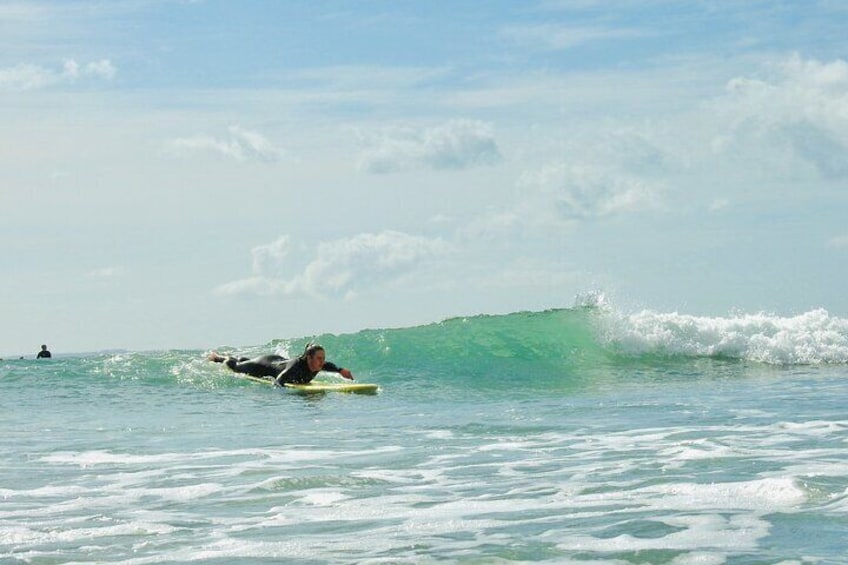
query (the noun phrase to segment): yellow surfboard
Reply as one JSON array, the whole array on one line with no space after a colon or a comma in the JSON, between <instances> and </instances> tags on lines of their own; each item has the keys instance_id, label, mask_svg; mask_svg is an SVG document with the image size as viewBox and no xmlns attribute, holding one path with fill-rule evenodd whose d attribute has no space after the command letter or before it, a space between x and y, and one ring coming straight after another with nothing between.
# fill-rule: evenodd
<instances>
[{"instance_id":1,"label":"yellow surfboard","mask_svg":"<svg viewBox=\"0 0 848 565\"><path fill-rule=\"evenodd\" d=\"M337 392L368 394L376 394L379 390L379 385L370 383L342 382L313 382L306 384L302 384L284 383L284 388L303 393L314 393ZM274 385L274 379L244 375L244 378L252 381L270 385Z\"/></svg>"},{"instance_id":2,"label":"yellow surfboard","mask_svg":"<svg viewBox=\"0 0 848 565\"><path fill-rule=\"evenodd\" d=\"M299 384L285 383L283 387L305 393L342 392L350 393L371 394L378 392L379 388L378 384L364 383L338 383L316 382L312 382L307 384Z\"/></svg>"}]
</instances>

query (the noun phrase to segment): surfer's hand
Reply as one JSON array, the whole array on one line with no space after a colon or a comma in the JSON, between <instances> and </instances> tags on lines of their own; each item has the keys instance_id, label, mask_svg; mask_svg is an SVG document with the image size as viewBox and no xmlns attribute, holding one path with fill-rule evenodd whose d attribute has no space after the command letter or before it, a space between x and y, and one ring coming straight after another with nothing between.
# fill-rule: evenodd
<instances>
[{"instance_id":1,"label":"surfer's hand","mask_svg":"<svg viewBox=\"0 0 848 565\"><path fill-rule=\"evenodd\" d=\"M226 358L227 357L222 356L216 352L214 351L213 351L208 354L207 359L214 362L219 363L223 362Z\"/></svg>"},{"instance_id":2,"label":"surfer's hand","mask_svg":"<svg viewBox=\"0 0 848 565\"><path fill-rule=\"evenodd\" d=\"M350 370L344 368L339 371L342 376L343 377L350 380L354 380L354 378Z\"/></svg>"}]
</instances>

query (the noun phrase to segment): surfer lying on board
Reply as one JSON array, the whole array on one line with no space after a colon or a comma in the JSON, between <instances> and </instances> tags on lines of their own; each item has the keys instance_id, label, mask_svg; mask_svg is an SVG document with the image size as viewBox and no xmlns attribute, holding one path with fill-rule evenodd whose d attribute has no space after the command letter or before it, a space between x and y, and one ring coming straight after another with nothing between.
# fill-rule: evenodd
<instances>
[{"instance_id":1,"label":"surfer lying on board","mask_svg":"<svg viewBox=\"0 0 848 565\"><path fill-rule=\"evenodd\" d=\"M333 363L326 361L324 348L318 344L308 344L301 356L295 359L288 359L279 355L271 354L254 358L223 356L213 351L208 355L208 359L217 363L223 363L231 370L238 373L245 373L255 377L266 378L274 378L276 386L281 386L285 383L304 384L311 382L319 371L339 372L345 379L354 380L353 375L349 369L339 367Z\"/></svg>"}]
</instances>

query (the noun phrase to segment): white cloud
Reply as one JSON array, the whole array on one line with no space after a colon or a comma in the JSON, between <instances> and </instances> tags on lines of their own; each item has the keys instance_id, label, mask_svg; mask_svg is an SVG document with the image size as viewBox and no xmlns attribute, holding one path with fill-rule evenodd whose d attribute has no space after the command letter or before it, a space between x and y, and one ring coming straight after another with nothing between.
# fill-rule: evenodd
<instances>
[{"instance_id":1,"label":"white cloud","mask_svg":"<svg viewBox=\"0 0 848 565\"><path fill-rule=\"evenodd\" d=\"M502 159L493 135L491 126L482 122L469 120L452 120L438 126L425 129L397 128L385 131L365 142L369 147L360 159L359 169L372 173L384 173L412 169L463 169L475 166L495 164Z\"/></svg>"},{"instance_id":2,"label":"white cloud","mask_svg":"<svg viewBox=\"0 0 848 565\"><path fill-rule=\"evenodd\" d=\"M322 243L317 246L314 257L300 272L287 278L275 277L272 273L285 273L284 267L293 267L295 261L284 261L288 255L289 239L285 236L268 245L259 246L252 251L254 262L254 276L222 285L215 290L221 294L293 295L297 294L352 297L363 289L377 287L396 281L413 271L421 262L450 253L451 246L440 238L427 238L389 230L374 234L364 233L351 238Z\"/></svg>"},{"instance_id":3,"label":"white cloud","mask_svg":"<svg viewBox=\"0 0 848 565\"><path fill-rule=\"evenodd\" d=\"M85 67L84 73L89 76L100 77L109 80L113 79L117 71L110 61L106 59L88 63Z\"/></svg>"},{"instance_id":4,"label":"white cloud","mask_svg":"<svg viewBox=\"0 0 848 565\"><path fill-rule=\"evenodd\" d=\"M675 156L671 147L662 147L661 134L652 130L651 126L625 127L619 127L606 131L601 131L595 142L589 143L590 147L584 150L598 165L608 170L618 170L627 171L633 174L664 174L680 166L680 158Z\"/></svg>"},{"instance_id":5,"label":"white cloud","mask_svg":"<svg viewBox=\"0 0 848 565\"><path fill-rule=\"evenodd\" d=\"M234 281L221 285L215 289L215 294L228 295L246 295L269 296L279 294L287 294L291 293L290 289L285 285L283 281L260 276L256 276Z\"/></svg>"},{"instance_id":6,"label":"white cloud","mask_svg":"<svg viewBox=\"0 0 848 565\"><path fill-rule=\"evenodd\" d=\"M47 69L33 65L20 65L10 68L0 69L0 89L5 90L21 91L41 88L57 83L59 75Z\"/></svg>"},{"instance_id":7,"label":"white cloud","mask_svg":"<svg viewBox=\"0 0 848 565\"><path fill-rule=\"evenodd\" d=\"M41 89L63 84L70 84L82 79L92 78L108 80L113 79L117 71L110 61L106 59L88 63L82 66L74 60L70 59L64 62L61 70L52 69L32 64L21 64L14 67L0 69L0 90L15 91L24 91Z\"/></svg>"},{"instance_id":8,"label":"white cloud","mask_svg":"<svg viewBox=\"0 0 848 565\"><path fill-rule=\"evenodd\" d=\"M727 96L716 102L716 108L726 121L726 130L717 135L713 141L713 148L718 154L731 155L761 165L771 170L793 170L793 163L804 163L825 178L848 178L848 63L842 60L824 63L795 55L774 68L769 76L760 78L738 77L728 82Z\"/></svg>"},{"instance_id":9,"label":"white cloud","mask_svg":"<svg viewBox=\"0 0 848 565\"><path fill-rule=\"evenodd\" d=\"M262 276L276 273L279 268L288 254L290 246L288 236L282 236L270 244L257 246L251 250L253 273L258 276Z\"/></svg>"},{"instance_id":10,"label":"white cloud","mask_svg":"<svg viewBox=\"0 0 848 565\"><path fill-rule=\"evenodd\" d=\"M566 220L589 220L659 207L659 186L634 176L609 171L604 167L585 164L553 164L534 172L525 172L519 180L519 185L527 194L527 203L535 200L540 211L547 209L554 213L556 218Z\"/></svg>"},{"instance_id":11,"label":"white cloud","mask_svg":"<svg viewBox=\"0 0 848 565\"><path fill-rule=\"evenodd\" d=\"M168 142L168 147L173 153L180 155L198 153L211 153L221 155L241 162L252 161L275 162L284 156L284 151L276 146L261 134L236 126L228 127L229 136L221 139L206 135L200 135L184 138L178 138Z\"/></svg>"},{"instance_id":12,"label":"white cloud","mask_svg":"<svg viewBox=\"0 0 848 565\"><path fill-rule=\"evenodd\" d=\"M270 243L257 246L251 249L251 259L252 276L222 285L216 289L216 293L227 295L250 294L262 296L268 296L278 294L291 294L295 287L278 277L285 275L286 260L290 252L290 240L288 236L282 236Z\"/></svg>"}]
</instances>

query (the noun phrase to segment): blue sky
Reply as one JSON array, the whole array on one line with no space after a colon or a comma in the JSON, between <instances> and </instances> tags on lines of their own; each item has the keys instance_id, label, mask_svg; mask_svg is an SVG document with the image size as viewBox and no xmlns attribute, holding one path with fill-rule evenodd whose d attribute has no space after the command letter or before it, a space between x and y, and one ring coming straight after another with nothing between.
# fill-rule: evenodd
<instances>
[{"instance_id":1,"label":"blue sky","mask_svg":"<svg viewBox=\"0 0 848 565\"><path fill-rule=\"evenodd\" d=\"M151 0L28 2L0 1L0 202L5 217L1 224L0 355L28 354L47 342L55 352L127 349L206 348L264 343L272 339L427 323L454 316L571 306L576 295L601 290L621 310L643 309L715 316L760 310L788 316L821 307L840 317L848 314L844 283L848 266L848 44L844 39L848 9L842 2L540 0L521 2L235 2Z\"/></svg>"}]
</instances>

